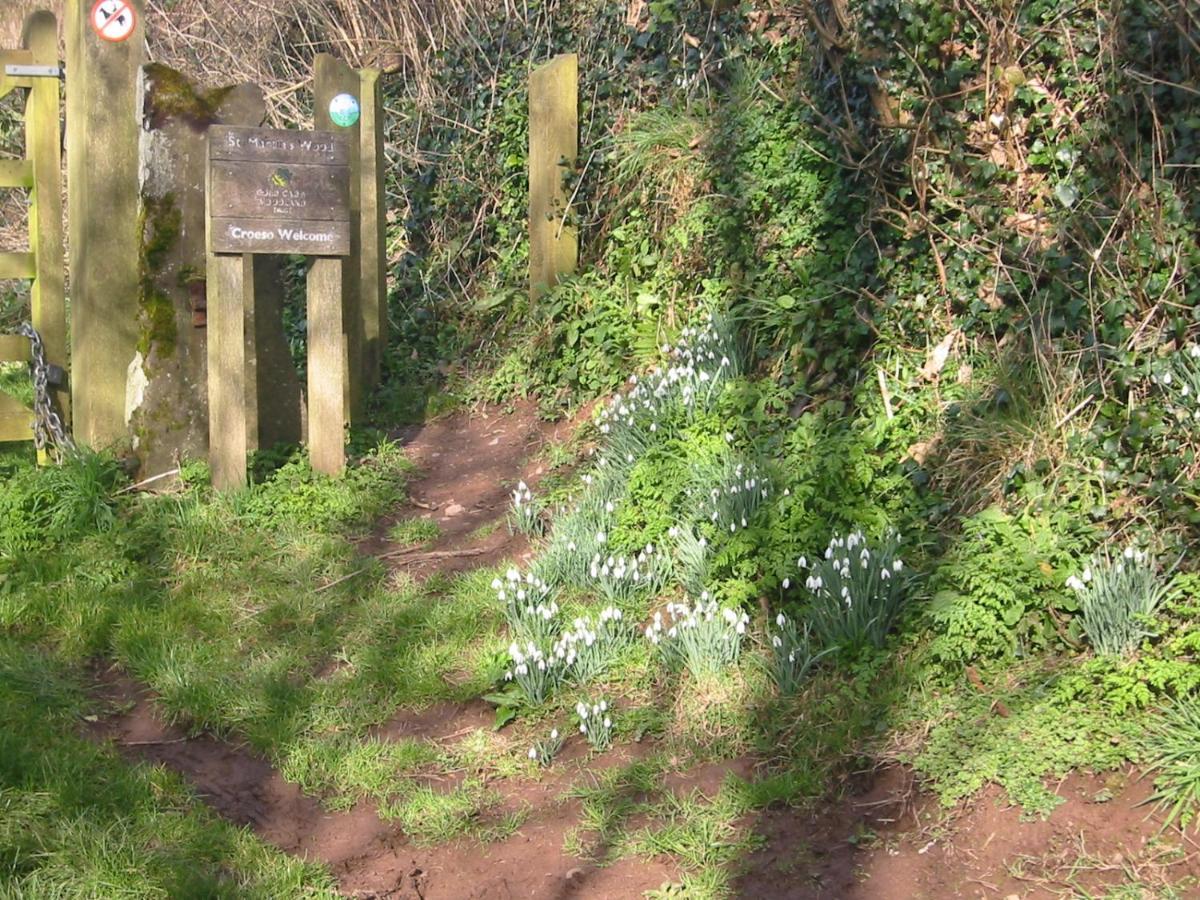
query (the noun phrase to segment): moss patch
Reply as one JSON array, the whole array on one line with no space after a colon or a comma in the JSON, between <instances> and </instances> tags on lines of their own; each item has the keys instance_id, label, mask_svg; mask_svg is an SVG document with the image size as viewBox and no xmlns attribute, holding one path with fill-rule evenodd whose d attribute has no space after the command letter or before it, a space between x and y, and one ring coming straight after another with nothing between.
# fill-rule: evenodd
<instances>
[{"instance_id":1,"label":"moss patch","mask_svg":"<svg viewBox=\"0 0 1200 900\"><path fill-rule=\"evenodd\" d=\"M151 128L159 128L171 120L181 121L197 131L203 131L216 121L218 109L233 88L229 86L206 91L198 91L186 76L174 69L160 63L152 63L144 66L147 82L145 106L144 112Z\"/></svg>"},{"instance_id":2,"label":"moss patch","mask_svg":"<svg viewBox=\"0 0 1200 900\"><path fill-rule=\"evenodd\" d=\"M139 279L140 285L141 331L137 347L145 358L153 345L162 356L170 356L174 351L177 339L177 330L173 302L159 284L159 276L170 252L179 240L182 218L173 192L160 198L143 197L140 227L142 238Z\"/></svg>"}]
</instances>

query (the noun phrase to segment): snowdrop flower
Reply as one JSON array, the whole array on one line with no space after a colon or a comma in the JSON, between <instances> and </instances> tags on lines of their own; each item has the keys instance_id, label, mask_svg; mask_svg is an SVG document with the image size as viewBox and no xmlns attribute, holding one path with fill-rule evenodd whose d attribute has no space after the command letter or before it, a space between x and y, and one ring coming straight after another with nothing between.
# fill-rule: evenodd
<instances>
[{"instance_id":1,"label":"snowdrop flower","mask_svg":"<svg viewBox=\"0 0 1200 900\"><path fill-rule=\"evenodd\" d=\"M551 740L557 740L559 736L559 731L555 728L556 729L552 729L551 736Z\"/></svg>"},{"instance_id":2,"label":"snowdrop flower","mask_svg":"<svg viewBox=\"0 0 1200 900\"><path fill-rule=\"evenodd\" d=\"M786 592L790 587L790 578L784 578L782 583L782 587Z\"/></svg>"},{"instance_id":3,"label":"snowdrop flower","mask_svg":"<svg viewBox=\"0 0 1200 900\"><path fill-rule=\"evenodd\" d=\"M779 613L776 618L776 622L779 627L783 628L786 622L786 618L783 613Z\"/></svg>"},{"instance_id":4,"label":"snowdrop flower","mask_svg":"<svg viewBox=\"0 0 1200 900\"><path fill-rule=\"evenodd\" d=\"M534 760L538 759L538 752L536 747L530 747L528 754L529 759Z\"/></svg>"}]
</instances>

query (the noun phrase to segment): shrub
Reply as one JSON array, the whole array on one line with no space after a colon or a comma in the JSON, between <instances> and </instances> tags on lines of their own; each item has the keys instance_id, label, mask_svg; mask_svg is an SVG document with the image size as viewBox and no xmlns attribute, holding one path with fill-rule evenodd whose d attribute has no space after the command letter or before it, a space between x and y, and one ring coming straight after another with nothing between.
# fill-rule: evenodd
<instances>
[{"instance_id":1,"label":"shrub","mask_svg":"<svg viewBox=\"0 0 1200 900\"><path fill-rule=\"evenodd\" d=\"M549 766L563 745L563 740L556 728L551 731L548 739L540 740L534 743L528 753L529 758L544 767Z\"/></svg>"},{"instance_id":2,"label":"shrub","mask_svg":"<svg viewBox=\"0 0 1200 900\"><path fill-rule=\"evenodd\" d=\"M675 556L679 581L687 592L694 595L699 595L706 589L709 575L710 561L710 546L704 535L699 535L689 526L681 527L672 526L669 531L669 536L675 540Z\"/></svg>"},{"instance_id":3,"label":"shrub","mask_svg":"<svg viewBox=\"0 0 1200 900\"><path fill-rule=\"evenodd\" d=\"M603 557L599 552L594 555L589 565L589 574L593 585L605 599L615 603L626 603L640 595L655 594L664 587L670 571L670 559L662 549L649 544L635 556L627 557L623 555Z\"/></svg>"},{"instance_id":4,"label":"shrub","mask_svg":"<svg viewBox=\"0 0 1200 900\"><path fill-rule=\"evenodd\" d=\"M594 625L590 616L574 619L573 629L566 632L553 647L553 654L563 665L571 678L578 683L585 683L605 671L618 653L632 641L632 627L627 624L620 609L610 605L601 611Z\"/></svg>"},{"instance_id":5,"label":"shrub","mask_svg":"<svg viewBox=\"0 0 1200 900\"><path fill-rule=\"evenodd\" d=\"M509 515L510 529L514 532L522 534L528 537L540 537L544 531L545 524L542 514L542 507L524 481L520 481L515 489L511 492L512 504Z\"/></svg>"},{"instance_id":6,"label":"shrub","mask_svg":"<svg viewBox=\"0 0 1200 900\"><path fill-rule=\"evenodd\" d=\"M1128 655L1135 650L1143 638L1153 633L1150 629L1151 618L1167 593L1167 587L1161 583L1153 560L1144 552L1128 546L1115 561L1098 554L1080 576L1070 576L1067 584L1078 593L1083 628L1096 652L1108 656Z\"/></svg>"},{"instance_id":7,"label":"shrub","mask_svg":"<svg viewBox=\"0 0 1200 900\"><path fill-rule=\"evenodd\" d=\"M561 664L552 654L548 655L538 646L532 642L527 642L523 647L514 642L509 647L509 654L512 660L513 666L505 675L505 681L515 682L523 692L527 701L535 705L542 703L560 683L563 674Z\"/></svg>"},{"instance_id":8,"label":"shrub","mask_svg":"<svg viewBox=\"0 0 1200 900\"><path fill-rule=\"evenodd\" d=\"M504 604L504 614L511 634L521 639L544 644L552 638L558 627L555 617L560 609L552 596L550 585L531 572L522 577L515 568L509 568L504 579L496 578L490 583L499 601Z\"/></svg>"},{"instance_id":9,"label":"shrub","mask_svg":"<svg viewBox=\"0 0 1200 900\"><path fill-rule=\"evenodd\" d=\"M810 571L804 585L810 594L809 615L813 630L823 647L836 647L848 651L856 651L867 645L880 648L909 595L911 580L898 555L899 535L892 531L879 548L872 551L861 531L856 530L845 537L836 536L831 539L822 558L809 565L803 556L799 561L800 568Z\"/></svg>"}]
</instances>

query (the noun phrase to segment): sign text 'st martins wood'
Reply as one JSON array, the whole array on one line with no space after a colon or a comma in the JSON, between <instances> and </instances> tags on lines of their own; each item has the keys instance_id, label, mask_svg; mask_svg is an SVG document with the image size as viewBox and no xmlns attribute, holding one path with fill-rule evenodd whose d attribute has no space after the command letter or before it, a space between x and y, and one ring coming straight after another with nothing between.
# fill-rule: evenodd
<instances>
[{"instance_id":1,"label":"sign text 'st martins wood'","mask_svg":"<svg viewBox=\"0 0 1200 900\"><path fill-rule=\"evenodd\" d=\"M212 252L220 254L259 253L341 257L350 253L349 149L343 137L331 133L215 126L209 130L209 202Z\"/></svg>"}]
</instances>

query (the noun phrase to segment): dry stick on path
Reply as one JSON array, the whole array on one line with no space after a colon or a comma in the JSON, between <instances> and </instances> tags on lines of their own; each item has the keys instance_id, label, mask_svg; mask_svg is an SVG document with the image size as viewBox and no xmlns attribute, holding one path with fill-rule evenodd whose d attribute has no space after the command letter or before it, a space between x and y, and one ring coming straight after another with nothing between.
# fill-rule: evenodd
<instances>
[{"instance_id":1,"label":"dry stick on path","mask_svg":"<svg viewBox=\"0 0 1200 900\"><path fill-rule=\"evenodd\" d=\"M435 551L421 554L411 555L416 548L399 550L380 555L377 559L392 559L406 556L405 562L420 562L451 558L473 557L481 555L486 551L481 548L477 548L461 550Z\"/></svg>"}]
</instances>

